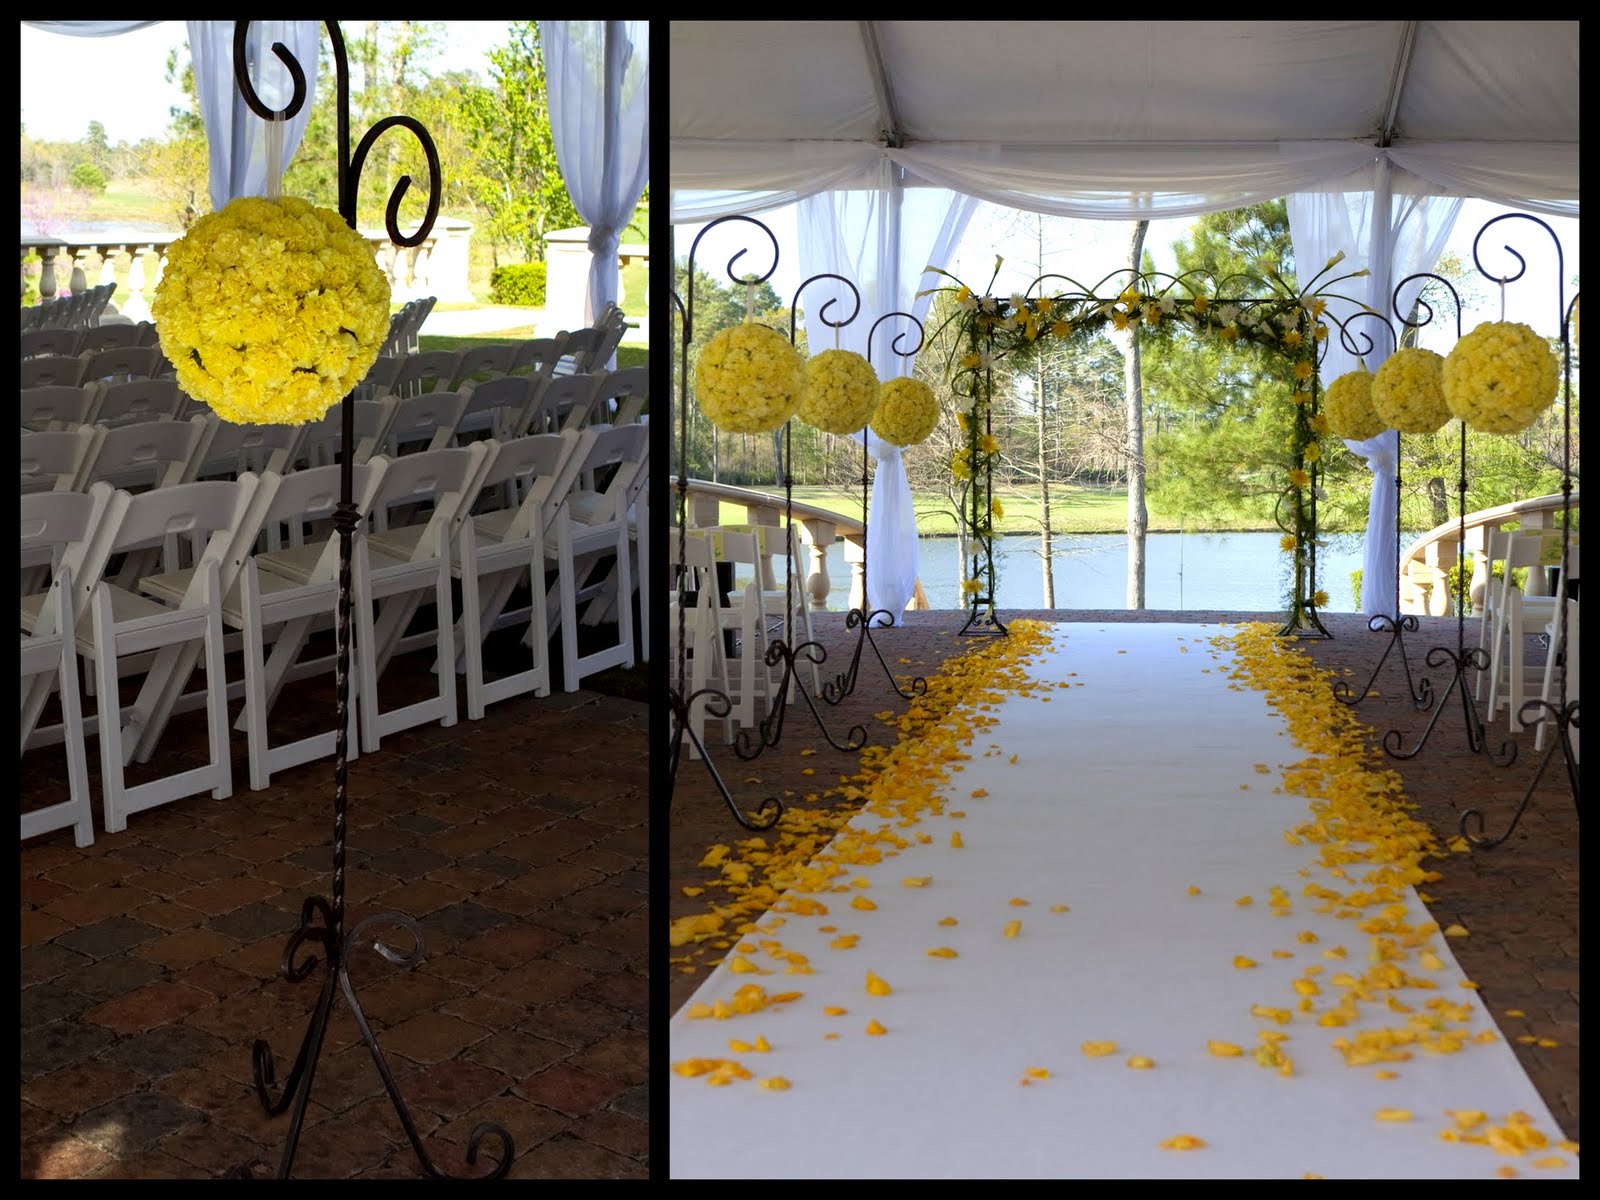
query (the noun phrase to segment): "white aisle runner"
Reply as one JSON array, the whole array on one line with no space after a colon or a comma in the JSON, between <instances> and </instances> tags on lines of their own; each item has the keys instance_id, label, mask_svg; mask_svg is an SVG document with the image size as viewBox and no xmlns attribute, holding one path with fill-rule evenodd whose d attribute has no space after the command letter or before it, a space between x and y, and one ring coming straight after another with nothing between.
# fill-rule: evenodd
<instances>
[{"instance_id":1,"label":"white aisle runner","mask_svg":"<svg viewBox=\"0 0 1600 1200\"><path fill-rule=\"evenodd\" d=\"M1294 1008L1293 981L1315 962L1332 973L1365 971L1370 937L1301 895L1309 879L1326 884L1313 847L1287 845L1283 833L1309 816L1304 798L1273 793L1281 766L1303 758L1260 691L1228 688L1228 654L1213 658L1214 625L1056 625L1055 648L1030 668L1034 678L1083 685L1006 701L947 788L947 812L904 832L933 838L846 878L868 877L876 911L852 910L848 896L824 893L828 917L788 916L772 937L810 958L815 974L794 976L761 952L744 956L773 975L735 974L721 964L690 1001L708 1004L751 982L801 999L729 1020L672 1018L669 1057L738 1060L755 1078L709 1087L705 1077L669 1076L670 1173L673 1178L949 1177L1210 1178L1491 1178L1508 1163L1523 1177L1577 1177L1576 1156L1552 1148L1562 1133L1503 1040L1404 1062L1350 1068L1331 1044L1336 1037L1405 1020L1363 1004L1363 1024L1330 1029L1301 1014L1281 1029L1296 1072L1287 1079L1251 1059L1261 1029L1281 1028L1251 1015L1252 1005ZM1522 1109L1553 1146L1515 1159L1485 1146L1442 1142L1448 1110L1482 1110L1495 1125ZM1472 1031L1494 1028L1440 936L1438 990L1398 993L1419 1008L1432 996L1473 1005ZM1293 898L1290 916L1275 916L1268 897L1275 884ZM731 1053L727 1041L762 1037L770 1053ZM1177 1152L1159 1146L1179 1134L1204 1139L1205 1148ZM1213 1057L1211 1040L1242 1046L1241 1058ZM893 987L889 997L866 993L869 970ZM1378 1121L1378 1109L1410 1109L1410 1122ZM1117 1051L1087 1058L1082 1043L1112 1041ZM1408 888L1408 922L1431 919ZM886 820L862 813L851 828L878 830ZM1536 1170L1532 1161L1555 1154L1567 1167ZM839 934L859 934L854 949L829 948ZM788 1091L757 1086L772 1075L788 1080ZM1154 1059L1154 1069L1129 1069L1131 1055ZM1346 946L1348 965L1322 954ZM1022 1085L1030 1067L1050 1072ZM1260 965L1238 970L1236 955Z\"/></svg>"}]
</instances>

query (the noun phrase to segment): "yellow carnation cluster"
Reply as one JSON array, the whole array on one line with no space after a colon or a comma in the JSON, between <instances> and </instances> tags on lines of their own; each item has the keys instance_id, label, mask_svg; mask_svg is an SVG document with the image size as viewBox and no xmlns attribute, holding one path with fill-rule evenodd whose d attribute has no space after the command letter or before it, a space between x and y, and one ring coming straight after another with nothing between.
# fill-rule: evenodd
<instances>
[{"instance_id":1,"label":"yellow carnation cluster","mask_svg":"<svg viewBox=\"0 0 1600 1200\"><path fill-rule=\"evenodd\" d=\"M1329 423L1336 434L1353 441L1363 441L1376 436L1389 427L1376 412L1372 404L1373 376L1363 366L1356 370L1342 375L1330 384L1325 394L1325 409Z\"/></svg>"},{"instance_id":2,"label":"yellow carnation cluster","mask_svg":"<svg viewBox=\"0 0 1600 1200\"><path fill-rule=\"evenodd\" d=\"M825 432L843 435L855 434L868 424L879 402L880 384L876 373L864 357L851 351L838 349L821 352L807 362L799 409L799 416L809 424Z\"/></svg>"},{"instance_id":3,"label":"yellow carnation cluster","mask_svg":"<svg viewBox=\"0 0 1600 1200\"><path fill-rule=\"evenodd\" d=\"M773 329L757 324L744 324L728 328L714 335L702 350L695 366L695 391L702 409L713 425L725 431L739 433L764 433L776 430L792 417L799 405L805 376L805 362L787 338Z\"/></svg>"},{"instance_id":4,"label":"yellow carnation cluster","mask_svg":"<svg viewBox=\"0 0 1600 1200\"><path fill-rule=\"evenodd\" d=\"M1445 361L1442 373L1443 394L1451 412L1477 431L1512 435L1530 426L1555 398L1558 384L1557 363L1546 342L1528 326L1513 322L1484 323L1460 340Z\"/></svg>"},{"instance_id":5,"label":"yellow carnation cluster","mask_svg":"<svg viewBox=\"0 0 1600 1200\"><path fill-rule=\"evenodd\" d=\"M878 406L871 420L872 431L883 440L902 447L921 443L930 435L939 422L940 411L936 397L930 386L921 380L902 376L882 384Z\"/></svg>"},{"instance_id":6,"label":"yellow carnation cluster","mask_svg":"<svg viewBox=\"0 0 1600 1200\"><path fill-rule=\"evenodd\" d=\"M1444 359L1434 351L1420 348L1400 349L1382 364L1373 378L1371 390L1371 405L1376 414L1390 427L1403 433L1422 434L1432 433L1443 427L1450 417L1441 384Z\"/></svg>"},{"instance_id":7,"label":"yellow carnation cluster","mask_svg":"<svg viewBox=\"0 0 1600 1200\"><path fill-rule=\"evenodd\" d=\"M361 381L373 363L389 330L390 287L366 240L347 225L338 213L290 196L275 200L247 196L203 217L168 250L168 264L156 289L152 310L164 355L174 364L180 389L209 405L223 419L240 424L302 424L318 419Z\"/></svg>"}]
</instances>

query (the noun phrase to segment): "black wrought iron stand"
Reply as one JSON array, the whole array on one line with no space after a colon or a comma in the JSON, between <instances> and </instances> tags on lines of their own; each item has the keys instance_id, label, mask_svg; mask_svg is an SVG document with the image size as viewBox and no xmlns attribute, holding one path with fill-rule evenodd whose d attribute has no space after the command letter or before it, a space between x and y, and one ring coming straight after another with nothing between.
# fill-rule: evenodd
<instances>
[{"instance_id":1,"label":"black wrought iron stand","mask_svg":"<svg viewBox=\"0 0 1600 1200\"><path fill-rule=\"evenodd\" d=\"M993 535L976 539L981 543L973 553L971 579L987 581L989 594L973 593L967 619L956 636L1009 636L1009 630L1000 619L995 607L997 599L994 595ZM985 455L985 486L980 497L975 478L968 490L973 497L972 525L975 531L980 525L979 504L986 499L992 504L993 496L992 473L992 456ZM986 435L992 435L992 402L983 404ZM993 398L992 366L985 366L985 397ZM992 361L993 331L988 335L988 351ZM983 555L984 570L979 574L979 552Z\"/></svg>"},{"instance_id":2,"label":"black wrought iron stand","mask_svg":"<svg viewBox=\"0 0 1600 1200\"><path fill-rule=\"evenodd\" d=\"M1394 477L1395 499L1395 578L1393 615L1378 613L1369 620L1369 631L1374 632L1389 632L1391 636L1361 692L1357 695L1342 679L1333 683L1333 692L1338 700L1353 707L1373 694L1373 685L1391 653L1398 652L1399 660L1406 681L1407 693L1418 708L1426 710L1432 703L1432 682L1419 674L1414 682L1404 643L1404 633L1416 633L1420 626L1416 616L1402 613L1400 576L1402 524L1402 433L1395 429L1395 456ZM1378 320L1391 335L1391 350L1399 350L1394 328L1381 314L1369 310L1356 313L1351 319L1366 317ZM1363 355L1372 349L1372 340L1362 333L1366 346L1365 352L1355 345L1350 335L1347 322L1341 329L1341 339L1352 353Z\"/></svg>"},{"instance_id":3,"label":"black wrought iron stand","mask_svg":"<svg viewBox=\"0 0 1600 1200\"><path fill-rule=\"evenodd\" d=\"M669 689L669 702L672 712L672 733L669 752L669 803L677 780L684 738L688 738L735 821L745 828L758 831L772 828L781 817L785 806L775 797L765 797L753 815L745 812L734 799L692 721L692 708L703 700L708 714L716 719L725 719L733 709L728 694L717 688L704 688L689 693L687 678L688 489L687 464L688 440L688 359L692 333L694 252L699 242L698 236L690 250L687 280L687 304L674 291L672 299L680 320L678 389L675 398L679 431L679 450L677 484L678 560L678 632L675 682ZM766 227L748 217L735 216L721 219L750 221L772 237ZM773 267L757 283L769 278L777 263L777 243L773 238ZM702 579L700 587L716 587L715 579ZM742 250L730 260L729 269L742 254Z\"/></svg>"},{"instance_id":4,"label":"black wrought iron stand","mask_svg":"<svg viewBox=\"0 0 1600 1200\"><path fill-rule=\"evenodd\" d=\"M859 669L864 645L870 644L893 690L903 698L908 700L927 693L926 678L913 676L909 690L901 688L870 630L880 616L886 618L889 625L894 623L895 615L886 609L872 610L868 585L868 572L871 544L868 526L869 453L867 428L863 427L861 434L863 448L862 491L862 525L863 531L861 593L860 604L852 608L846 617L846 630L857 630L857 639L848 669L834 680L823 684L821 693L824 700L835 705L854 692L859 678ZM918 344L908 351L900 348L905 332L896 335L892 349L903 356L917 353L923 345L924 327L911 313L895 312L879 317L869 332L866 358L870 364L873 340L877 327L890 317L904 317L917 327Z\"/></svg>"},{"instance_id":5,"label":"black wrought iron stand","mask_svg":"<svg viewBox=\"0 0 1600 1200\"><path fill-rule=\"evenodd\" d=\"M397 912L374 914L344 930L348 776L348 740L351 680L352 539L361 517L353 501L354 406L351 394L342 400L341 497L334 516L340 549L336 639L336 745L332 904L317 894L304 899L299 928L289 937L280 972L290 983L305 980L320 962L313 953L297 964L296 955L309 944L322 947L328 974L282 1094L272 1096L277 1083L274 1057L268 1041L256 1040L252 1053L255 1090L265 1111L274 1117L294 1108L277 1178L290 1177L337 984L349 1007L422 1168L432 1178L458 1178L439 1168L428 1154L360 1004L347 970L350 952L368 944L389 962L409 970L420 964L426 955L421 930L413 918ZM412 181L403 175L391 195L386 212L387 233L395 245L419 246L434 225L441 198L441 173L436 149L426 129L411 117L391 116L371 127L350 156L347 57L338 22L327 21L337 78L338 190L340 215L355 230L359 176L365 159L379 135L398 125L417 135L428 158L430 193L426 215L416 234L403 237L398 228L399 206ZM276 42L271 49L292 75L294 94L287 108L276 113L261 101L250 81L246 43L249 21L235 25L233 74L249 108L265 121L286 121L299 112L308 99L304 71L284 45ZM472 1130L466 1149L466 1163L475 1165L484 1137L498 1137L502 1154L484 1179L502 1178L511 1167L515 1148L510 1134L500 1125L485 1121ZM382 925L400 926L412 937L413 949L402 954L366 932ZM229 1176L249 1179L249 1167L239 1166Z\"/></svg>"},{"instance_id":6,"label":"black wrought iron stand","mask_svg":"<svg viewBox=\"0 0 1600 1200\"><path fill-rule=\"evenodd\" d=\"M1517 719L1525 726L1548 719L1553 723L1552 738L1506 829L1497 837L1484 837L1485 820L1481 811L1469 808L1461 813L1459 829L1473 849L1489 849L1501 845L1515 831L1557 749L1562 753L1575 811L1581 811L1579 763L1571 741L1579 726L1579 697L1569 692L1568 670L1571 656L1568 634L1569 616L1566 602L1555 613L1560 651L1557 686L1560 694L1555 704L1542 699L1521 703ZM1563 370L1562 391L1563 417L1563 512L1560 578L1567 581L1570 559L1572 520L1572 464L1571 327L1579 296L1575 295L1570 306L1562 302L1565 280L1563 254L1559 240L1548 224L1526 214L1514 213L1495 218L1486 223L1474 241L1474 261L1480 271L1489 276L1478 255L1478 242L1491 226L1503 220L1529 219L1548 231L1556 245L1558 310L1561 322ZM1508 245L1503 248L1519 261L1517 273L1501 280L1502 285L1518 280L1526 270L1525 259Z\"/></svg>"}]
</instances>

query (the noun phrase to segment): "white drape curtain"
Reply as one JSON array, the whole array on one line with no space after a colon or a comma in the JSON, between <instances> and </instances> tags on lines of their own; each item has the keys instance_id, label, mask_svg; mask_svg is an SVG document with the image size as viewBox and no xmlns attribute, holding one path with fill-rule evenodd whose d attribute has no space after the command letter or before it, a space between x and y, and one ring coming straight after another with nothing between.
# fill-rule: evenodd
<instances>
[{"instance_id":1,"label":"white drape curtain","mask_svg":"<svg viewBox=\"0 0 1600 1200\"><path fill-rule=\"evenodd\" d=\"M649 23L645 21L540 21L539 26L547 73L550 118L555 151L573 206L589 228L588 247L592 256L585 302L585 320L588 325L617 297L619 237L649 178Z\"/></svg>"},{"instance_id":2,"label":"white drape curtain","mask_svg":"<svg viewBox=\"0 0 1600 1200\"><path fill-rule=\"evenodd\" d=\"M908 334L901 347L916 345L915 330L902 318L878 324L869 355L867 339L879 317L898 311L909 312L920 321L925 318L932 297L914 295L928 285L923 267L948 263L977 206L977 199L942 189L905 189L899 169L885 156L880 156L873 188L819 193L800 202L797 213L798 267L803 279L828 271L853 281L861 293L861 309L856 320L837 331L837 346L870 356L880 380L911 373L915 356L892 353L897 335ZM916 523L911 494L899 449L867 432L866 449L878 462L870 503L867 542L868 609L892 612L896 624L914 592L918 572ZM808 345L813 354L836 346L836 331L823 322L822 311L830 298L838 298L828 315L835 321L849 314L853 302L848 290L834 281L821 279L802 293Z\"/></svg>"},{"instance_id":3,"label":"white drape curtain","mask_svg":"<svg viewBox=\"0 0 1600 1200\"><path fill-rule=\"evenodd\" d=\"M1388 332L1374 319L1354 316L1365 303L1389 319L1398 335L1404 332L1394 312L1408 315L1425 282L1410 282L1395 297L1395 285L1412 275L1433 270L1464 203L1459 197L1425 195L1426 185L1380 160L1372 170L1362 172L1324 190L1298 193L1286 198L1298 277L1305 282L1329 259L1343 250L1346 257L1331 273L1335 276L1369 268L1371 275L1337 284L1334 290L1349 300L1329 300L1329 317L1349 324L1349 335L1361 349L1371 339L1372 349L1361 357L1374 373L1395 348ZM1363 456L1374 476L1364 548L1361 612L1370 615L1393 613L1396 602L1396 490L1397 434L1391 430L1363 442L1345 442L1352 452ZM1320 373L1323 386L1359 366L1333 325ZM1343 581L1319 581L1337 587Z\"/></svg>"},{"instance_id":4,"label":"white drape curtain","mask_svg":"<svg viewBox=\"0 0 1600 1200\"><path fill-rule=\"evenodd\" d=\"M210 155L209 191L213 210L221 210L233 198L267 194L266 122L250 110L237 86L233 71L234 21L188 21L190 51ZM262 102L277 111L285 107L293 95L292 77L270 48L279 41L296 57L306 77L307 97L300 112L284 124L281 166L286 169L299 145L313 109L322 24L316 21L257 21L250 25L247 45L253 85Z\"/></svg>"},{"instance_id":5,"label":"white drape curtain","mask_svg":"<svg viewBox=\"0 0 1600 1200\"><path fill-rule=\"evenodd\" d=\"M103 20L30 20L23 23L46 32L70 36L88 36L99 37L119 35L160 23L159 21Z\"/></svg>"}]
</instances>

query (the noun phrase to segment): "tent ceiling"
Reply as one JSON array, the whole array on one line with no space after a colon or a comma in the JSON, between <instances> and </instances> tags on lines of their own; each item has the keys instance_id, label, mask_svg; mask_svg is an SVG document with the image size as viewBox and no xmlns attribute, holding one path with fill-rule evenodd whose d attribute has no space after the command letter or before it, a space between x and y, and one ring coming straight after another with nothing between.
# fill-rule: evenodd
<instances>
[{"instance_id":1,"label":"tent ceiling","mask_svg":"<svg viewBox=\"0 0 1600 1200\"><path fill-rule=\"evenodd\" d=\"M1377 143L1386 118L1409 23L1416 28L1394 111L1394 141L1521 141L1578 142L1578 26L1576 21L960 22L872 22L889 95L907 144L978 143L1034 145L1355 140ZM888 131L862 22L673 22L671 26L670 136L675 140L878 142Z\"/></svg>"}]
</instances>

